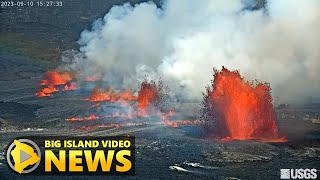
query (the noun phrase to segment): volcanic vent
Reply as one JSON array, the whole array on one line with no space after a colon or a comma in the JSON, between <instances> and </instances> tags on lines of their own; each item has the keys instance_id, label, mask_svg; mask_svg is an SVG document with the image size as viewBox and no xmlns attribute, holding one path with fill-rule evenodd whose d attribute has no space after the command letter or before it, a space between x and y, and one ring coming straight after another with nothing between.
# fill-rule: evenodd
<instances>
[{"instance_id":1,"label":"volcanic vent","mask_svg":"<svg viewBox=\"0 0 320 180\"><path fill-rule=\"evenodd\" d=\"M270 141L276 141L280 140L278 134L278 129L276 124L275 115L272 102L271 91L269 84L256 81L257 82L249 82L245 81L238 71L230 71L223 66L221 71L214 69L214 79L204 94L200 118L206 121L205 130L208 136L225 140L239 139L238 140L254 139Z\"/></svg>"},{"instance_id":2,"label":"volcanic vent","mask_svg":"<svg viewBox=\"0 0 320 180\"><path fill-rule=\"evenodd\" d=\"M90 112L78 116L64 119L67 121L78 122L90 120L99 122L113 124L113 119L124 120L115 125L122 125L127 126L127 120L132 120L132 124L135 125L134 121L146 120L146 123L154 123L149 119L157 119L167 126L176 127L183 125L199 125L204 127L205 133L208 137L225 140L242 140L253 139L265 141L283 141L283 139L279 138L272 101L270 84L257 82L248 82L242 77L238 71L230 71L223 67L221 71L215 70L213 75L214 79L204 94L202 105L200 112L200 119L194 119L197 115L196 113L191 120L180 120L180 118L188 117L178 112L176 117L176 110L171 102L168 87L164 86L160 78L159 82L145 80L140 84L140 88L134 90L126 89L122 89L115 90L111 87L99 87L99 84L108 84L107 82L92 80L94 81L80 80L88 77L82 77L76 72L66 72L50 71L46 73L40 83L41 87L35 95L40 98L52 95L59 91L74 91L67 94L76 96L80 89L85 92L83 95L87 96L87 92L91 92L90 95L82 99L93 103Z\"/></svg>"}]
</instances>

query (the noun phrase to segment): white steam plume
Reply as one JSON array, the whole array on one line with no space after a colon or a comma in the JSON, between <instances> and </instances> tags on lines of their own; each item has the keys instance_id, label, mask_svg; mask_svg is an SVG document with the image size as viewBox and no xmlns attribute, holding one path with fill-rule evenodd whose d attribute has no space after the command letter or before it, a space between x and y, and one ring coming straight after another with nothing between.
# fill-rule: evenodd
<instances>
[{"instance_id":1,"label":"white steam plume","mask_svg":"<svg viewBox=\"0 0 320 180\"><path fill-rule=\"evenodd\" d=\"M172 0L166 0L160 9L153 2L143 3L132 6L128 4L113 7L105 16L94 23L92 30L83 32L79 41L81 45L80 52L74 60L72 67L82 71L93 71L86 69L90 66L98 67L106 75L106 79L117 77L117 83L126 86L137 86L142 76L146 73L153 77L161 76L165 83L176 93L182 90L188 92L187 96L191 98L200 99L201 94L212 78L212 68L224 66L230 69L239 69L241 74L249 80L255 79L270 82L274 96L279 96L281 101L301 100L308 97L320 97L320 79L318 73L320 69L320 0L269 0L265 9L256 10L254 11L246 9L247 5L255 2L248 0L244 1L232 0L203 0L199 1L191 0L176 1Z\"/></svg>"}]
</instances>

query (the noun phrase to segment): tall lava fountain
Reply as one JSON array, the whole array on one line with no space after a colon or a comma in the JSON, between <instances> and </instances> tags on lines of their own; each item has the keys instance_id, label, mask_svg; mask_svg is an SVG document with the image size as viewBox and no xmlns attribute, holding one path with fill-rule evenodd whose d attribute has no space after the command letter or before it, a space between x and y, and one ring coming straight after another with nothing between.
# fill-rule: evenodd
<instances>
[{"instance_id":1,"label":"tall lava fountain","mask_svg":"<svg viewBox=\"0 0 320 180\"><path fill-rule=\"evenodd\" d=\"M271 89L269 84L256 81L255 83L251 83L244 80L238 71L230 71L223 67L221 71L214 70L214 79L212 82L211 87L208 87L205 95L204 93L203 106L201 113L201 118L207 121L214 121L213 127L206 127L210 135L214 134L214 136L225 139L237 139L241 140L250 139L257 139L262 140L275 141L279 139L278 130L275 119L275 115L272 104Z\"/></svg>"}]
</instances>

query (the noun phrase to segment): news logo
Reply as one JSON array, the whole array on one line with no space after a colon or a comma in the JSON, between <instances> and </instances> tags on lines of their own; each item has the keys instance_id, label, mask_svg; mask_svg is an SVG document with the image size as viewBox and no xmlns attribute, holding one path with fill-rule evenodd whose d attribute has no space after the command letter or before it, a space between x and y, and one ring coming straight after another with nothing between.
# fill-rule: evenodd
<instances>
[{"instance_id":1,"label":"news logo","mask_svg":"<svg viewBox=\"0 0 320 180\"><path fill-rule=\"evenodd\" d=\"M316 179L317 177L317 169L281 169L280 172L280 179Z\"/></svg>"},{"instance_id":2,"label":"news logo","mask_svg":"<svg viewBox=\"0 0 320 180\"><path fill-rule=\"evenodd\" d=\"M120 136L114 137L50 137L34 137L18 138L9 143L6 154L8 166L14 171L19 174L44 175L72 174L83 175L134 175L135 171L135 141L134 137L124 137Z\"/></svg>"},{"instance_id":3,"label":"news logo","mask_svg":"<svg viewBox=\"0 0 320 180\"><path fill-rule=\"evenodd\" d=\"M36 143L28 139L17 139L19 140L14 140L10 145L7 152L7 161L10 168L17 172L21 174L25 174L29 173L33 171L38 167L40 163L40 159L41 155L40 150Z\"/></svg>"}]
</instances>

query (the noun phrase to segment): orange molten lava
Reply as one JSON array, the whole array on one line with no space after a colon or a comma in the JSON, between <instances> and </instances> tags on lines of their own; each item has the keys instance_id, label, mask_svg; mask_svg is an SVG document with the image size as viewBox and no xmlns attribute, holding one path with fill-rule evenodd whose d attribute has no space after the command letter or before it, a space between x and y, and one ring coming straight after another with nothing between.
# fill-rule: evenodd
<instances>
[{"instance_id":1,"label":"orange molten lava","mask_svg":"<svg viewBox=\"0 0 320 180\"><path fill-rule=\"evenodd\" d=\"M36 96L40 98L41 97L48 97L52 95L50 94L46 94L43 92L40 91L36 93Z\"/></svg>"},{"instance_id":2,"label":"orange molten lava","mask_svg":"<svg viewBox=\"0 0 320 180\"><path fill-rule=\"evenodd\" d=\"M150 105L155 103L158 99L159 98L159 94L158 89L155 83L148 83L147 81L143 81L145 82L142 82L141 87L138 93L138 99L137 97L138 105L138 109L141 114L142 115L146 115L146 110Z\"/></svg>"},{"instance_id":3,"label":"orange molten lava","mask_svg":"<svg viewBox=\"0 0 320 180\"><path fill-rule=\"evenodd\" d=\"M104 101L115 102L126 103L130 101L136 100L136 96L133 95L131 91L127 90L122 92L117 93L112 91L111 89L100 90L99 88L94 88L91 93L91 94L86 100L92 101L95 102Z\"/></svg>"},{"instance_id":4,"label":"orange molten lava","mask_svg":"<svg viewBox=\"0 0 320 180\"><path fill-rule=\"evenodd\" d=\"M71 121L77 121L92 120L96 120L102 118L98 116L96 116L93 114L92 114L87 117L82 118L80 117L76 118L78 117L68 118L67 118L64 120Z\"/></svg>"},{"instance_id":5,"label":"orange molten lava","mask_svg":"<svg viewBox=\"0 0 320 180\"><path fill-rule=\"evenodd\" d=\"M70 83L69 85L67 84L64 86L63 91L66 91L77 90L77 84L74 82Z\"/></svg>"},{"instance_id":6,"label":"orange molten lava","mask_svg":"<svg viewBox=\"0 0 320 180\"><path fill-rule=\"evenodd\" d=\"M214 79L212 84L213 88L208 91L208 97L214 111L225 124L228 134L225 138L232 139L237 139L241 140L250 139L271 140L275 140L279 139L278 130L275 119L275 114L273 109L272 100L270 93L271 89L268 84L264 83L253 84L245 81L241 76L238 71L230 71L223 67L220 73L215 70Z\"/></svg>"},{"instance_id":7,"label":"orange molten lava","mask_svg":"<svg viewBox=\"0 0 320 180\"><path fill-rule=\"evenodd\" d=\"M43 89L38 90L38 92L36 94L37 97L42 97L51 96L51 94L58 91L58 89L53 86L50 85L50 86L42 88Z\"/></svg>"},{"instance_id":8,"label":"orange molten lava","mask_svg":"<svg viewBox=\"0 0 320 180\"><path fill-rule=\"evenodd\" d=\"M162 117L161 115L161 120L167 125L173 127L177 128L176 127L178 126L176 122L171 122L168 117L169 116L164 115Z\"/></svg>"},{"instance_id":9,"label":"orange molten lava","mask_svg":"<svg viewBox=\"0 0 320 180\"><path fill-rule=\"evenodd\" d=\"M95 120L100 118L98 117L93 114L92 114L84 119L89 120Z\"/></svg>"},{"instance_id":10,"label":"orange molten lava","mask_svg":"<svg viewBox=\"0 0 320 180\"><path fill-rule=\"evenodd\" d=\"M104 91L102 91L98 88L94 88L91 93L91 94L87 99L87 100L92 101L109 101L111 98L111 90L108 90L108 89Z\"/></svg>"},{"instance_id":11,"label":"orange molten lava","mask_svg":"<svg viewBox=\"0 0 320 180\"><path fill-rule=\"evenodd\" d=\"M177 127L177 124L169 120L169 116L173 116L174 112L172 111L166 112L168 113L162 112L156 108L151 110L147 108L151 105L156 105L160 97L160 91L162 86L158 85L154 82L149 83L145 80L141 85L140 91L138 93L138 97L134 95L131 91L127 90L120 92L116 92L110 89L111 88L101 89L97 88L97 87L92 90L91 95L85 100L96 102L93 107L101 106L100 102L104 101L120 103L122 105L128 108L128 113L118 113L102 116L96 116L92 115L84 118L80 117L68 118L64 120L71 121L79 121L100 119L109 118L121 117L125 120L129 120L134 118L141 117L158 116L167 126ZM133 108L129 102L133 102L131 101L137 102L137 111Z\"/></svg>"},{"instance_id":12,"label":"orange molten lava","mask_svg":"<svg viewBox=\"0 0 320 180\"><path fill-rule=\"evenodd\" d=\"M45 85L49 86L56 85L61 85L65 84L73 79L70 73L66 72L49 71L47 72L46 72L43 78L40 83L40 85Z\"/></svg>"},{"instance_id":13,"label":"orange molten lava","mask_svg":"<svg viewBox=\"0 0 320 180\"><path fill-rule=\"evenodd\" d=\"M45 86L38 90L38 91L36 94L37 97L45 97L53 95L51 94L60 90L58 88L57 86L60 85L65 85L63 89L63 91L73 90L77 89L77 87L75 83L70 83L68 86L67 82L68 84L72 79L72 77L70 73L66 72L49 71L45 73L42 80L40 81L40 85Z\"/></svg>"}]
</instances>

